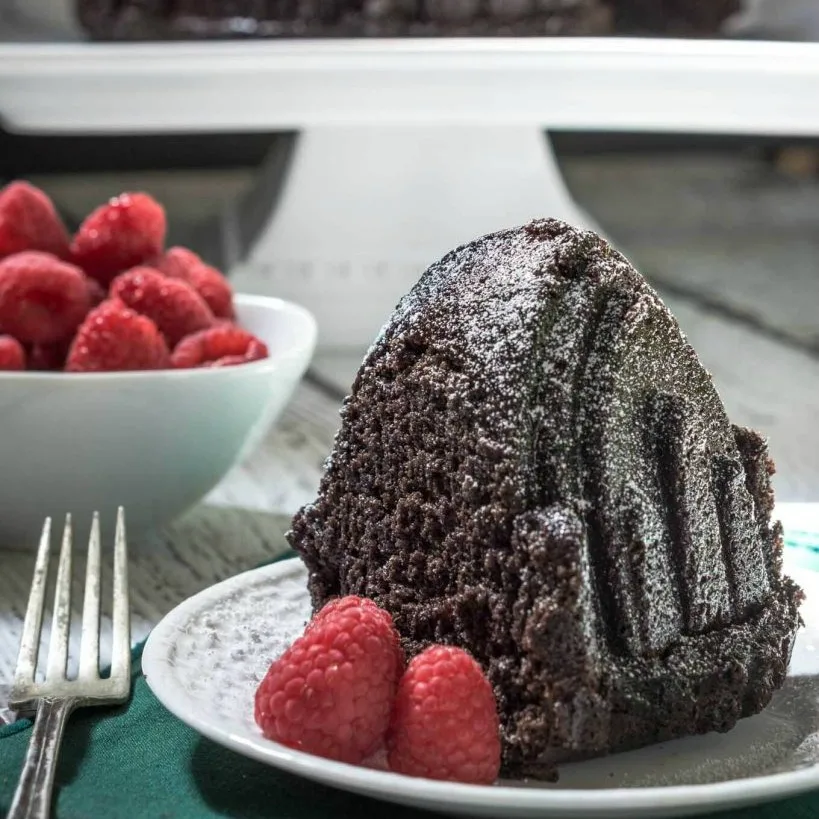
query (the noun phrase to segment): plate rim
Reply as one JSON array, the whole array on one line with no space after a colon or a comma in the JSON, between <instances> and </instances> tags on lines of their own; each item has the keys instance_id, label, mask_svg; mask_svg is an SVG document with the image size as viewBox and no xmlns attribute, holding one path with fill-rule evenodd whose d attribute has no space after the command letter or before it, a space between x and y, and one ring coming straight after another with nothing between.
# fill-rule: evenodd
<instances>
[{"instance_id":1,"label":"plate rim","mask_svg":"<svg viewBox=\"0 0 819 819\"><path fill-rule=\"evenodd\" d=\"M326 759L289 748L259 735L264 744L250 740L244 735L215 726L189 706L190 698L173 682L166 647L173 644L173 636L194 612L198 612L212 600L219 599L259 579L273 579L294 571L307 571L298 555L268 565L248 570L204 589L183 601L162 618L151 632L144 647L141 664L146 683L162 705L176 717L207 738L233 751L294 774L338 788L405 804L450 805L469 808L559 811L566 815L594 810L604 814L626 809L637 811L680 808L691 814L704 807L712 810L754 802L768 802L795 796L819 787L819 763L797 770L703 784L587 789L528 788L503 785L481 786L421 779Z\"/></svg>"}]
</instances>

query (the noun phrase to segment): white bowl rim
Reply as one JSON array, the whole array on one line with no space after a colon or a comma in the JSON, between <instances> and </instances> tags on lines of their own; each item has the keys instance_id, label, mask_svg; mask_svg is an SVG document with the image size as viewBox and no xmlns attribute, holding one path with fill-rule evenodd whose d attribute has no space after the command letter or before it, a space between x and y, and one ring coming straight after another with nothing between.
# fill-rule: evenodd
<instances>
[{"instance_id":1,"label":"white bowl rim","mask_svg":"<svg viewBox=\"0 0 819 819\"><path fill-rule=\"evenodd\" d=\"M35 381L47 384L72 384L103 380L121 382L125 381L203 378L219 378L226 374L251 373L271 368L292 360L299 360L313 351L317 337L317 323L313 314L301 305L276 297L236 293L233 300L237 306L258 307L298 318L304 322L307 333L294 344L282 350L272 350L267 358L231 367L182 368L176 369L115 371L67 373L63 371L0 371L0 384L17 380L31 382Z\"/></svg>"}]
</instances>

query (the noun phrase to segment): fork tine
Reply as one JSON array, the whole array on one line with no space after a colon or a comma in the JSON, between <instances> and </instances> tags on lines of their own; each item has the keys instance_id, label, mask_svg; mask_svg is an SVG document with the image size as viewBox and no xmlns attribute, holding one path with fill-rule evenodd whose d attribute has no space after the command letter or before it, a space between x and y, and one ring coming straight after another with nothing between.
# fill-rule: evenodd
<instances>
[{"instance_id":1,"label":"fork tine","mask_svg":"<svg viewBox=\"0 0 819 819\"><path fill-rule=\"evenodd\" d=\"M72 546L72 522L70 512L66 517L63 533L56 584L51 635L49 645L46 680L50 681L64 678L67 666L71 612Z\"/></svg>"},{"instance_id":2,"label":"fork tine","mask_svg":"<svg viewBox=\"0 0 819 819\"><path fill-rule=\"evenodd\" d=\"M128 572L124 509L120 506L117 515L114 556L113 638L111 670L111 677L128 680L130 676L130 615L128 595Z\"/></svg>"},{"instance_id":3,"label":"fork tine","mask_svg":"<svg viewBox=\"0 0 819 819\"><path fill-rule=\"evenodd\" d=\"M25 684L33 681L36 668L42 626L43 612L50 553L51 518L47 517L42 530L25 618L15 674L15 685Z\"/></svg>"},{"instance_id":4,"label":"fork tine","mask_svg":"<svg viewBox=\"0 0 819 819\"><path fill-rule=\"evenodd\" d=\"M100 601L101 576L100 571L100 533L99 514L94 512L89 540L83 606L79 675L79 679L84 680L98 679L99 675Z\"/></svg>"}]
</instances>

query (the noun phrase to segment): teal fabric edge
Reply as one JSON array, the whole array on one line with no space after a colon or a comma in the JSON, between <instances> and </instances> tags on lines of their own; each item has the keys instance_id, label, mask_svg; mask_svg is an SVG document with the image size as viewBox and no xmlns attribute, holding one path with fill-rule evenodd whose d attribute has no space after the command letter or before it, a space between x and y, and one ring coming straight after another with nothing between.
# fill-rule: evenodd
<instances>
[{"instance_id":1,"label":"teal fabric edge","mask_svg":"<svg viewBox=\"0 0 819 819\"><path fill-rule=\"evenodd\" d=\"M0 740L14 735L18 733L31 725L32 721L29 719L20 719L13 723L0 727Z\"/></svg>"},{"instance_id":2,"label":"teal fabric edge","mask_svg":"<svg viewBox=\"0 0 819 819\"><path fill-rule=\"evenodd\" d=\"M819 536L815 533L792 533L790 537L785 539L785 545L787 548L805 550L812 553L819 553Z\"/></svg>"},{"instance_id":3,"label":"teal fabric edge","mask_svg":"<svg viewBox=\"0 0 819 819\"><path fill-rule=\"evenodd\" d=\"M33 724L33 720L28 718L22 718L10 724L0 727L0 740L17 734L28 728ZM297 553L290 549L281 555L271 560L260 563L254 568L260 568L283 560L292 559L298 557ZM131 660L132 666L141 655L148 637L133 646L131 653ZM142 673L141 668L132 671L132 680ZM110 667L103 670L104 675L110 672Z\"/></svg>"}]
</instances>

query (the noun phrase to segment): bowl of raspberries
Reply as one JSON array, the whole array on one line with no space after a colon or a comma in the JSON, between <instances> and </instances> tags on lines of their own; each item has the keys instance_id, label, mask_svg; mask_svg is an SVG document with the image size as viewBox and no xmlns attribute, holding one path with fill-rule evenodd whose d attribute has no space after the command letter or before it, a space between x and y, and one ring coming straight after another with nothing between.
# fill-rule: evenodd
<instances>
[{"instance_id":1,"label":"bowl of raspberries","mask_svg":"<svg viewBox=\"0 0 819 819\"><path fill-rule=\"evenodd\" d=\"M15 181L0 190L0 456L5 478L0 487L0 548L30 548L45 515L88 515L125 506L130 532L142 532L165 524L205 496L233 466L261 441L288 401L312 358L317 335L315 320L303 307L275 298L235 294L226 278L187 247L165 247L166 218L163 206L145 192L124 193L93 210L71 237L46 193L24 181Z\"/></svg>"}]
</instances>

